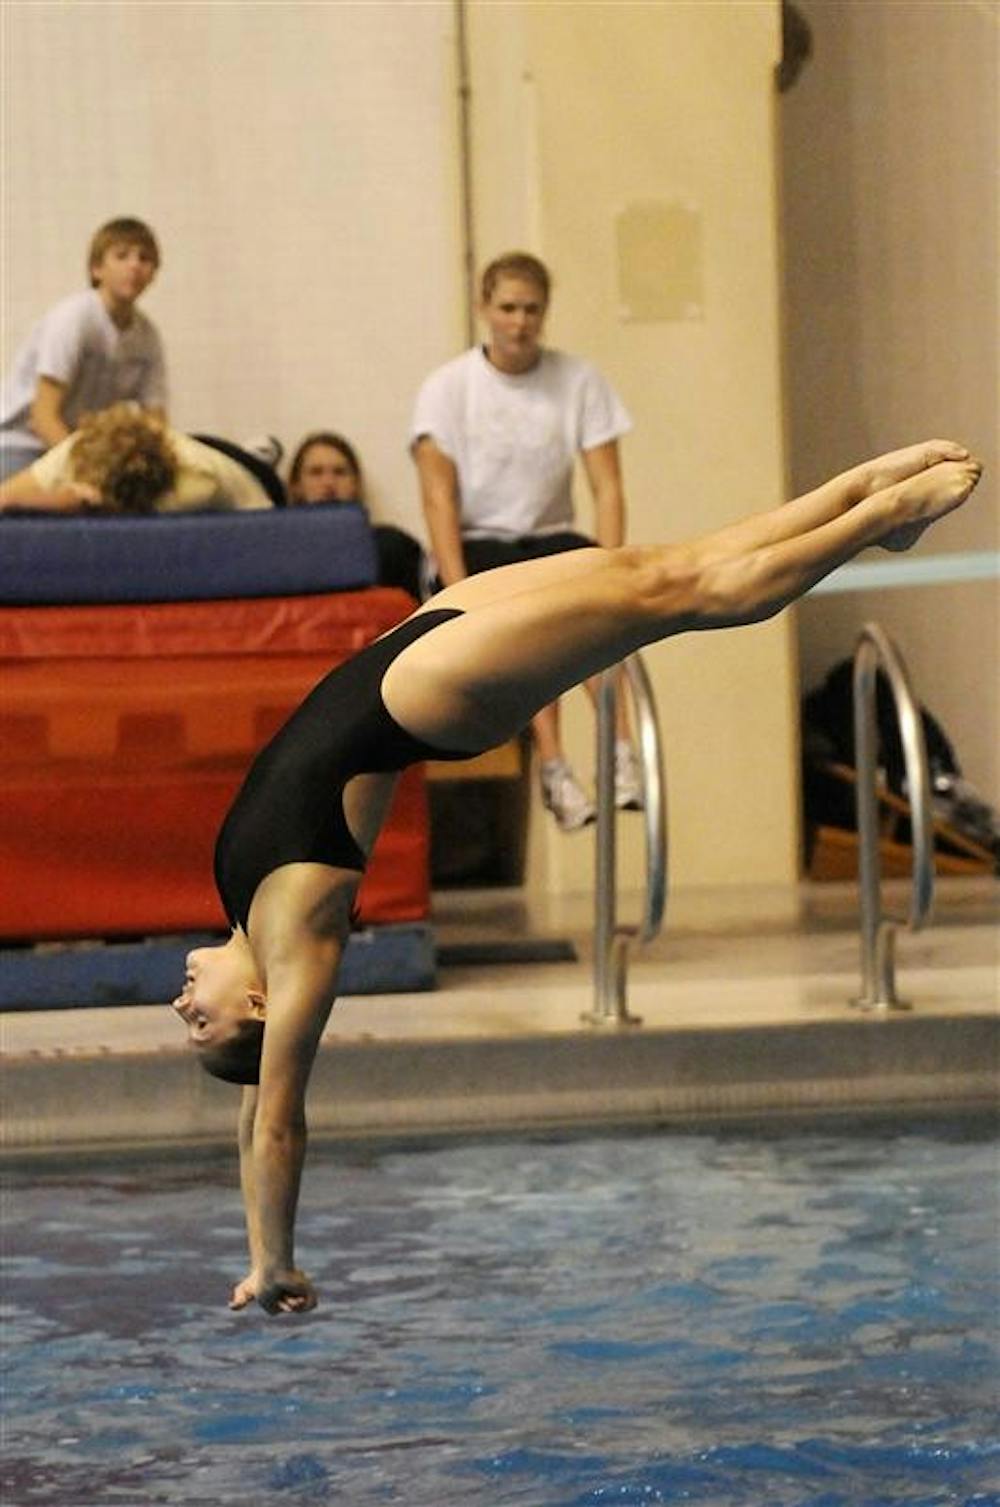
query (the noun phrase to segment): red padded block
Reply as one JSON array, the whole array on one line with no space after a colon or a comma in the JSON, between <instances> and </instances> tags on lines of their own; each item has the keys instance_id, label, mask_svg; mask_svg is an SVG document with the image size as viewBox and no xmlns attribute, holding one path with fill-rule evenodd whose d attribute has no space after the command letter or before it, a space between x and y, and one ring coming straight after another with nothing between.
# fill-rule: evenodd
<instances>
[{"instance_id":1,"label":"red padded block","mask_svg":"<svg viewBox=\"0 0 1000 1507\"><path fill-rule=\"evenodd\" d=\"M14 660L42 659L145 658L176 655L189 658L218 654L316 653L327 658L327 666L355 651L407 616L415 605L407 593L394 588L373 588L363 591L317 596L171 603L0 608L0 658Z\"/></svg>"},{"instance_id":2,"label":"red padded block","mask_svg":"<svg viewBox=\"0 0 1000 1507\"><path fill-rule=\"evenodd\" d=\"M0 705L0 937L19 938L144 934L224 925L211 874L216 829L254 753L323 674L406 615L413 605L403 592L378 588L323 597L141 606L0 609L3 699ZM359 894L360 917L369 922L415 920L427 915L429 901L427 812L422 768L404 774Z\"/></svg>"},{"instance_id":3,"label":"red padded block","mask_svg":"<svg viewBox=\"0 0 1000 1507\"><path fill-rule=\"evenodd\" d=\"M64 775L46 780L5 785L0 843L0 936L7 938L45 938L148 934L225 927L226 921L211 877L215 835L239 782L240 774L203 772L196 776L161 771L148 779L95 772L85 777ZM425 785L419 768L402 775L391 812L371 858L357 901L361 920L368 924L424 919L429 908L428 849Z\"/></svg>"}]
</instances>

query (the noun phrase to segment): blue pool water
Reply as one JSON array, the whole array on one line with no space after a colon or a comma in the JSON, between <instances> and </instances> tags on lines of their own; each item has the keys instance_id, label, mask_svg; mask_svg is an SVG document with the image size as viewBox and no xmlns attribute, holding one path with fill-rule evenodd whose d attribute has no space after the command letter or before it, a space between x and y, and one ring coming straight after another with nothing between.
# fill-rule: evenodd
<instances>
[{"instance_id":1,"label":"blue pool water","mask_svg":"<svg viewBox=\"0 0 1000 1507\"><path fill-rule=\"evenodd\" d=\"M409 1507L595 1507L684 1502L709 1507L877 1507L1000 1504L1000 1448L997 1441L997 1141L979 1126L856 1133L652 1134L370 1152L313 1148L304 1191L300 1257L320 1285L322 1306L312 1315L278 1319L226 1311L227 1282L243 1273L243 1233L231 1158L13 1174L6 1203L4 1507L226 1507L230 1504L405 1504Z\"/></svg>"}]
</instances>

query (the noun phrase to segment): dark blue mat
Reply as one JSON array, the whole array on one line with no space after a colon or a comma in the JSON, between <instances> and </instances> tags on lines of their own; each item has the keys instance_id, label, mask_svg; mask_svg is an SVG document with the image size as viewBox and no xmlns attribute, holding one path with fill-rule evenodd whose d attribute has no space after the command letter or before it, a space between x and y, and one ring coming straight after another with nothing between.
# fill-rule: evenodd
<instances>
[{"instance_id":1,"label":"dark blue mat","mask_svg":"<svg viewBox=\"0 0 1000 1507\"><path fill-rule=\"evenodd\" d=\"M6 514L0 522L0 602L23 605L179 601L305 594L366 588L377 581L377 562L372 531L363 507L353 504L322 505L257 511L132 516Z\"/></svg>"},{"instance_id":2,"label":"dark blue mat","mask_svg":"<svg viewBox=\"0 0 1000 1507\"><path fill-rule=\"evenodd\" d=\"M168 1002L178 994L183 980L185 956L192 948L221 940L217 934L187 934L119 943L87 942L0 949L0 1011L52 1009ZM422 923L373 927L352 934L344 954L338 984L339 995L356 995L426 991L436 987L434 944L430 927Z\"/></svg>"}]
</instances>

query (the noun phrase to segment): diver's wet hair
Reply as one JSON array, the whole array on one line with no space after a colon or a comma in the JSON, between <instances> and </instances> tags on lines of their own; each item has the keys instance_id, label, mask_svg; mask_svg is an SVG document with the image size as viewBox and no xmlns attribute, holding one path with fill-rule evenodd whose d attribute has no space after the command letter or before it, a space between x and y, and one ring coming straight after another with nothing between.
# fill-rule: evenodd
<instances>
[{"instance_id":1,"label":"diver's wet hair","mask_svg":"<svg viewBox=\"0 0 1000 1507\"><path fill-rule=\"evenodd\" d=\"M244 1085L255 1085L259 1083L260 1065L265 1026L263 1020L253 1019L242 1021L237 1034L223 1043L207 1046L199 1050L199 1059L204 1069L213 1076L224 1081Z\"/></svg>"}]
</instances>

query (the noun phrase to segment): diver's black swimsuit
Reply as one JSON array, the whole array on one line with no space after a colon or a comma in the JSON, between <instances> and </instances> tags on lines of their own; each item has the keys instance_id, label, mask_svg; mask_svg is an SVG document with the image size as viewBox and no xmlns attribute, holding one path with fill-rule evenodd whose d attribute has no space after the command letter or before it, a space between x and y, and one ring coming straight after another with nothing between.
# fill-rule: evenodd
<instances>
[{"instance_id":1,"label":"diver's black swimsuit","mask_svg":"<svg viewBox=\"0 0 1000 1507\"><path fill-rule=\"evenodd\" d=\"M315 862L363 872L366 858L348 828L343 809L343 792L348 781L357 774L400 770L424 759L463 759L470 752L437 749L412 736L396 723L384 705L380 688L388 667L408 645L439 624L462 614L458 610L441 608L414 615L328 674L310 693L254 761L220 831L215 850L215 880L230 922L245 927L252 899L261 881L278 866L295 862Z\"/></svg>"}]
</instances>

